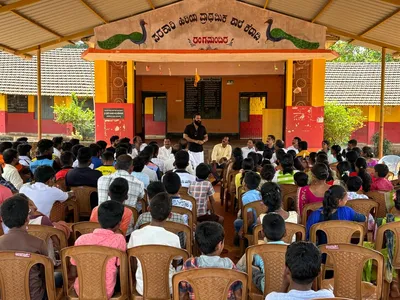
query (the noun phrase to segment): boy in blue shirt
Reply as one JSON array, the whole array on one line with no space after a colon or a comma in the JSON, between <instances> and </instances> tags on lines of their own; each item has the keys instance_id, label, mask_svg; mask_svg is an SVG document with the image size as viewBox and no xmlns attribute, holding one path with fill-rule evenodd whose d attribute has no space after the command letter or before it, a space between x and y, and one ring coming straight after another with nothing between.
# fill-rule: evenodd
<instances>
[{"instance_id":1,"label":"boy in blue shirt","mask_svg":"<svg viewBox=\"0 0 400 300\"><path fill-rule=\"evenodd\" d=\"M245 205L253 202L262 200L261 193L257 189L260 183L261 179L260 175L252 171L250 171L245 174L243 181L243 185L245 192L242 197L242 207L246 206ZM248 219L248 224L243 224L242 211L238 211L238 218L234 221L235 233L235 244L237 244L240 234L243 230L243 226L247 226L249 232L253 232L253 228L256 224L257 218L255 210L249 210L243 213L247 213Z\"/></svg>"}]
</instances>

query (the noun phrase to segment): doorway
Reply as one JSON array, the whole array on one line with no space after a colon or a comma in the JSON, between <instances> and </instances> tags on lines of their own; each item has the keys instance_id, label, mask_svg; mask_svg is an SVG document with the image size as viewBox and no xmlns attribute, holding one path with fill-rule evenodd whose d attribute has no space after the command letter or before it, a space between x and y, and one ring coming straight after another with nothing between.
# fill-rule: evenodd
<instances>
[{"instance_id":1,"label":"doorway","mask_svg":"<svg viewBox=\"0 0 400 300\"><path fill-rule=\"evenodd\" d=\"M167 131L167 93L163 92L142 92L142 115L144 116L142 119L142 126L143 132L145 139L161 139L165 138Z\"/></svg>"},{"instance_id":2,"label":"doorway","mask_svg":"<svg viewBox=\"0 0 400 300\"><path fill-rule=\"evenodd\" d=\"M262 139L263 110L267 107L267 93L253 93L239 93L239 131L241 139Z\"/></svg>"}]
</instances>

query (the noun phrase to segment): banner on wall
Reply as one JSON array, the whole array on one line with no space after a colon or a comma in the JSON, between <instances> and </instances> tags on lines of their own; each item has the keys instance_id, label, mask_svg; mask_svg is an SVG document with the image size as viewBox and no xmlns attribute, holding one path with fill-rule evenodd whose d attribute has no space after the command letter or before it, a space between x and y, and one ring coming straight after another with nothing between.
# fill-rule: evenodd
<instances>
[{"instance_id":1,"label":"banner on wall","mask_svg":"<svg viewBox=\"0 0 400 300\"><path fill-rule=\"evenodd\" d=\"M181 2L95 28L95 36L94 40L96 49L111 50L136 50L140 49L163 50L195 50L264 49L301 49L306 50L325 49L326 28L322 26L249 5L235 0L213 0L191 1L187 0Z\"/></svg>"}]
</instances>

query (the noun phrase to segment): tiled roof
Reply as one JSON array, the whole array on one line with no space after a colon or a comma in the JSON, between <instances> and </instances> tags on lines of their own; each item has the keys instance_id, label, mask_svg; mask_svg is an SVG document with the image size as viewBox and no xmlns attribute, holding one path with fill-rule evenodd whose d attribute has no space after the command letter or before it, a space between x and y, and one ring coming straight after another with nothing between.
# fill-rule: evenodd
<instances>
[{"instance_id":1,"label":"tiled roof","mask_svg":"<svg viewBox=\"0 0 400 300\"><path fill-rule=\"evenodd\" d=\"M55 96L69 96L73 91L79 96L94 96L94 66L93 62L87 62L81 58L81 53L86 49L61 48L42 53L42 95ZM37 95L37 77L36 56L31 60L25 60L13 55L5 53L0 51L0 94L12 94L33 95Z\"/></svg>"},{"instance_id":2,"label":"tiled roof","mask_svg":"<svg viewBox=\"0 0 400 300\"><path fill-rule=\"evenodd\" d=\"M340 104L347 105L380 105L381 66L381 63L326 63L325 95L325 101L336 101ZM385 89L385 105L400 105L400 62L391 62L386 64Z\"/></svg>"}]
</instances>

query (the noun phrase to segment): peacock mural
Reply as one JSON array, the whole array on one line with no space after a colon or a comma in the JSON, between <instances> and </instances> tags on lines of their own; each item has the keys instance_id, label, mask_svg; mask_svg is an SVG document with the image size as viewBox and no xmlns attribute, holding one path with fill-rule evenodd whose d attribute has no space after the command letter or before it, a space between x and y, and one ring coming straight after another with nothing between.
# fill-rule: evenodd
<instances>
[{"instance_id":1,"label":"peacock mural","mask_svg":"<svg viewBox=\"0 0 400 300\"><path fill-rule=\"evenodd\" d=\"M140 26L142 30L142 32L133 32L130 34L117 34L105 40L97 42L100 48L108 50L113 49L117 47L123 42L126 40L130 40L133 43L140 46L140 45L145 43L147 38L147 33L145 25L147 25L147 24L143 19L141 20L140 21Z\"/></svg>"},{"instance_id":2,"label":"peacock mural","mask_svg":"<svg viewBox=\"0 0 400 300\"><path fill-rule=\"evenodd\" d=\"M292 42L297 48L302 49L306 49L311 50L318 49L320 44L317 42L312 42L301 39L293 36L287 33L283 30L279 28L275 28L271 30L272 25L273 23L273 19L269 19L264 23L268 23L266 34L267 40L269 40L273 42L279 42L283 40L288 40Z\"/></svg>"}]
</instances>

